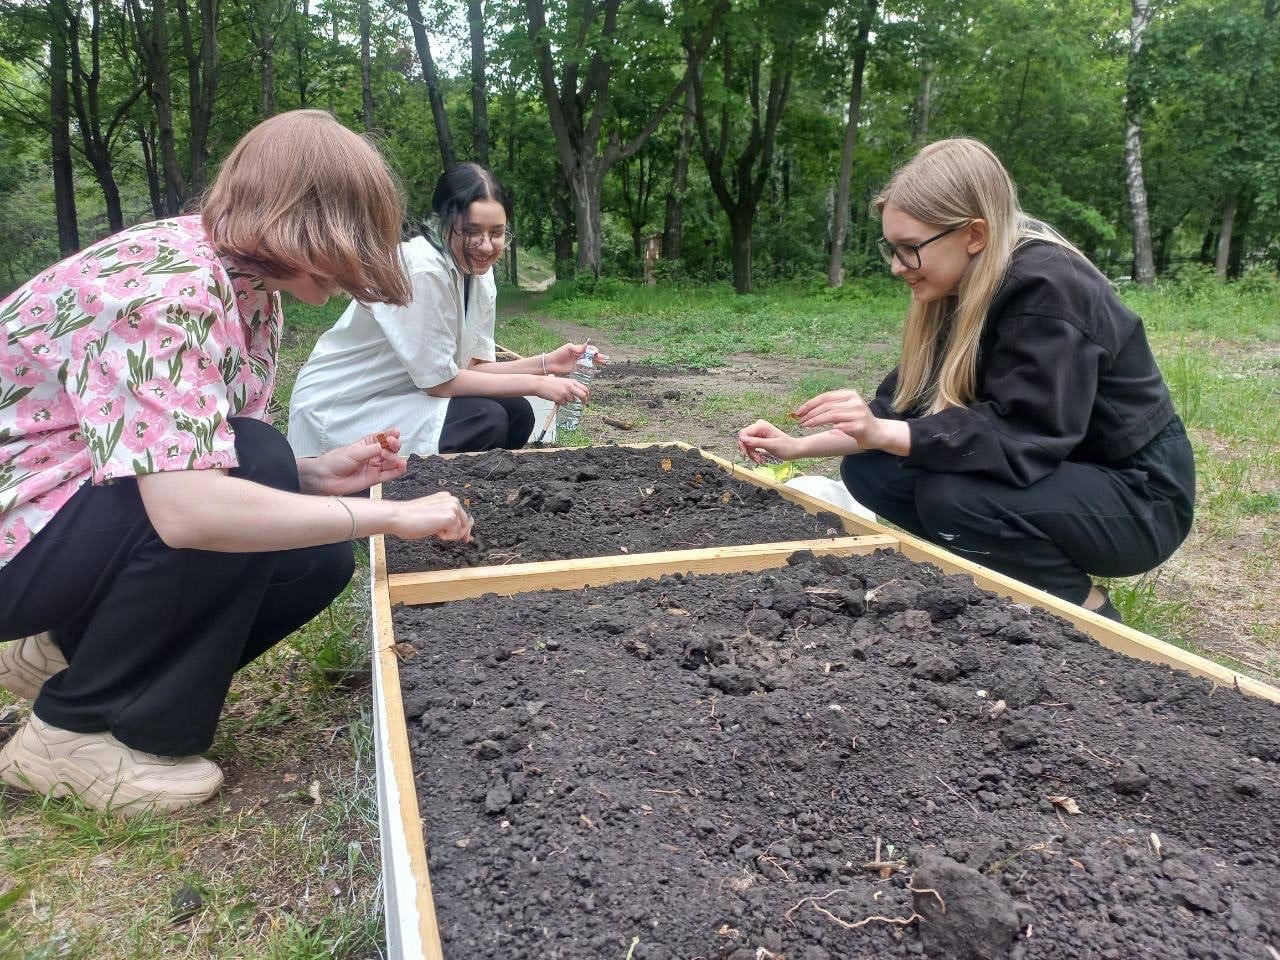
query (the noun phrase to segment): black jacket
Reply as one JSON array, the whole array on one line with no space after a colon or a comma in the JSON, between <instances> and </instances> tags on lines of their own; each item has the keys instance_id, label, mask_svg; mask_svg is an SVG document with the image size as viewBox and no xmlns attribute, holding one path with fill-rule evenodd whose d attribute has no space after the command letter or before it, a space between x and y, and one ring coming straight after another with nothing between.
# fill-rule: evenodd
<instances>
[{"instance_id":1,"label":"black jacket","mask_svg":"<svg viewBox=\"0 0 1280 960\"><path fill-rule=\"evenodd\" d=\"M877 416L909 421L911 449L903 465L941 472L980 474L1024 488L1052 472L1064 460L1110 465L1137 452L1170 422L1174 414L1171 398L1149 346L1140 318L1121 303L1104 276L1066 248L1035 241L1018 249L986 317L977 360L975 401L928 416L894 411L892 403L898 377L897 368L884 380L870 406Z\"/></svg>"}]
</instances>

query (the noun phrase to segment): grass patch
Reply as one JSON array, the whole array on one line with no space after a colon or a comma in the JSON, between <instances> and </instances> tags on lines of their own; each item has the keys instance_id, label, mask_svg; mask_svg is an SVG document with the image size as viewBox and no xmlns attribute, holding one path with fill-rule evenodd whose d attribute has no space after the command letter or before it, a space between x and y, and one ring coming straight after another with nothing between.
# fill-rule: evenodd
<instances>
[{"instance_id":1,"label":"grass patch","mask_svg":"<svg viewBox=\"0 0 1280 960\"><path fill-rule=\"evenodd\" d=\"M833 291L810 283L779 284L748 295L738 295L727 285L712 286L675 284L652 287L606 280L590 285L553 287L550 296L537 304L537 310L549 317L607 331L607 341L643 349L654 361L703 367L721 366L731 354L749 353L801 358L846 364L864 356L864 345L894 343L907 300L904 290L888 281L866 281Z\"/></svg>"}]
</instances>

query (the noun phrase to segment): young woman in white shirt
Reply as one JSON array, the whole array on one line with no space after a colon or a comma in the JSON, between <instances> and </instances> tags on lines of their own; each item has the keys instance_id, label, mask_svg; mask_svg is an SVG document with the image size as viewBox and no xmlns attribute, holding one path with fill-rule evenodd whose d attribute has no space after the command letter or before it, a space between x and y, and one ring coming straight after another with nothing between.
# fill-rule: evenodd
<instances>
[{"instance_id":1,"label":"young woman in white shirt","mask_svg":"<svg viewBox=\"0 0 1280 960\"><path fill-rule=\"evenodd\" d=\"M368 434L380 424L395 422L401 429L401 453L425 455L525 446L535 424L528 396L539 396L559 405L588 395L587 387L567 377L586 346L568 343L546 354L498 363L495 350L496 290L492 269L510 240L511 199L495 175L478 165L464 162L440 177L432 200L433 222L400 248L413 290L408 305L352 302L335 326L322 336L297 378L291 402L288 438L301 455L317 455Z\"/></svg>"}]
</instances>

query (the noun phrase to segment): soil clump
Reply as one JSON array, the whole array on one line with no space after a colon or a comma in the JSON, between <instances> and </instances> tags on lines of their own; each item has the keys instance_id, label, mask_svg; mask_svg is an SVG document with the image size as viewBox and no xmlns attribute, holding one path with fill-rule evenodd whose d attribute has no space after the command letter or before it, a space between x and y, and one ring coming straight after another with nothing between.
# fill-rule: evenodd
<instances>
[{"instance_id":1,"label":"soil clump","mask_svg":"<svg viewBox=\"0 0 1280 960\"><path fill-rule=\"evenodd\" d=\"M387 539L388 570L392 573L645 552L812 539L845 535L839 518L833 513L810 514L774 492L735 479L697 453L669 445L640 449L605 447L521 454L502 451L452 458L411 458L409 473L383 488L388 499L409 499L446 489L460 498L475 520L472 544Z\"/></svg>"},{"instance_id":2,"label":"soil clump","mask_svg":"<svg viewBox=\"0 0 1280 960\"><path fill-rule=\"evenodd\" d=\"M1164 668L1111 653L1061 619L1006 602L960 578L889 552L849 559L796 554L787 568L748 574L682 577L395 610L396 637L417 650L401 667L404 702L446 958L797 960L897 957L962 958L1272 958L1280 929L1280 707Z\"/></svg>"}]
</instances>

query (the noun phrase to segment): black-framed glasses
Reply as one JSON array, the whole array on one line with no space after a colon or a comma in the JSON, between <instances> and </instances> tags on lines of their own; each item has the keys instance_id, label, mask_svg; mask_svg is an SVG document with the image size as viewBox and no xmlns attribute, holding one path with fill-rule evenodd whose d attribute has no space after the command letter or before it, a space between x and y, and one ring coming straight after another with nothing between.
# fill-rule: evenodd
<instances>
[{"instance_id":1,"label":"black-framed glasses","mask_svg":"<svg viewBox=\"0 0 1280 960\"><path fill-rule=\"evenodd\" d=\"M487 231L464 227L455 229L454 232L461 240L464 248L470 251L479 251L487 239L494 249L501 249L510 244L514 239L514 232L509 228L504 228L500 230Z\"/></svg>"},{"instance_id":2,"label":"black-framed glasses","mask_svg":"<svg viewBox=\"0 0 1280 960\"><path fill-rule=\"evenodd\" d=\"M885 262L891 266L895 257L907 268L915 270L921 267L920 250L927 245L970 224L971 220L951 227L917 244L902 243L895 245L882 236L877 241L877 246Z\"/></svg>"}]
</instances>

